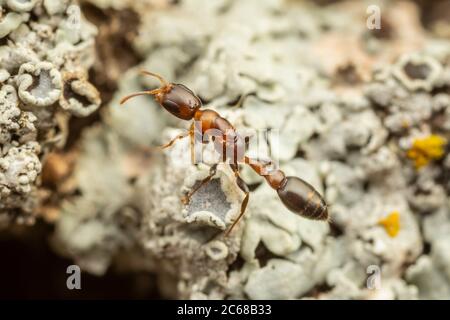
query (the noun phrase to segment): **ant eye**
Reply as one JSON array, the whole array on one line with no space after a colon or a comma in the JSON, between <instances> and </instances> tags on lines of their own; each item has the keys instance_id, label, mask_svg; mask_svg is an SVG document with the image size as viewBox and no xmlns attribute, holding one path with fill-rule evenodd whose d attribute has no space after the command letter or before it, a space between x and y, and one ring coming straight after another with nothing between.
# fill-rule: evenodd
<instances>
[{"instance_id":1,"label":"ant eye","mask_svg":"<svg viewBox=\"0 0 450 320\"><path fill-rule=\"evenodd\" d=\"M162 104L162 105L166 110L175 115L178 113L179 113L180 108L179 107L177 104L170 100L164 100Z\"/></svg>"}]
</instances>

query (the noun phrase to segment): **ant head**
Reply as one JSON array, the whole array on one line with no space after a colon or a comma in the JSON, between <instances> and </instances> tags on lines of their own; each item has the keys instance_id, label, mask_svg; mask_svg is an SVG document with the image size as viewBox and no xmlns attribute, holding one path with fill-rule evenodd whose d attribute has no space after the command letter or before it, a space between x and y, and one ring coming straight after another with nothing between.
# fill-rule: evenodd
<instances>
[{"instance_id":1,"label":"ant head","mask_svg":"<svg viewBox=\"0 0 450 320\"><path fill-rule=\"evenodd\" d=\"M125 97L120 101L121 105L131 98L140 95L152 95L159 104L172 114L177 117L184 120L189 120L193 118L196 112L202 105L201 100L188 88L180 84L169 83L160 76L156 74L144 71L141 73L155 77L160 80L162 86L157 89L135 93Z\"/></svg>"},{"instance_id":2,"label":"ant head","mask_svg":"<svg viewBox=\"0 0 450 320\"><path fill-rule=\"evenodd\" d=\"M189 120L193 118L196 112L202 105L200 99L188 88L183 85L179 84L170 84L170 88L165 92L159 95L161 96L156 95L155 97L158 102L168 111L175 116L181 119L185 120Z\"/></svg>"}]
</instances>

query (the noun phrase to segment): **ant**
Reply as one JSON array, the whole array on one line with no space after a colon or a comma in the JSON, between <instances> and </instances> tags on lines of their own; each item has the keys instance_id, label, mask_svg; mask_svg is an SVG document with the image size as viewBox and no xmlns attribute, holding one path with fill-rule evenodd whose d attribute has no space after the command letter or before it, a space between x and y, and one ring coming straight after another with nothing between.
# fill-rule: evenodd
<instances>
[{"instance_id":1,"label":"ant","mask_svg":"<svg viewBox=\"0 0 450 320\"><path fill-rule=\"evenodd\" d=\"M228 160L229 164L235 175L237 185L245 194L238 217L226 232L227 236L245 213L249 198L249 188L239 175L238 162L247 164L259 175L264 177L270 186L275 189L284 205L291 211L303 217L314 220L324 220L329 221L328 206L322 196L309 183L295 176L286 176L283 171L272 167L273 163L269 160L251 159L238 151L245 147L247 140L237 133L235 129L228 120L220 116L217 112L210 109L202 109L202 103L200 99L192 90L181 84L169 83L160 75L145 71L141 71L142 74L157 78L162 86L156 89L133 93L123 98L119 104L123 104L131 98L141 95L151 95L165 109L173 115L182 120L194 120L188 132L179 135L169 142L161 147L166 148L171 146L178 140L188 136L191 136L191 153L193 149L194 133L195 128L194 122L201 123L201 133L208 135L208 130L214 129L219 132L222 136L215 136L216 151L222 152L223 160ZM209 175L205 178L181 200L186 205L195 192L211 180L216 173L217 163L210 167ZM230 156L230 152L223 151L232 151Z\"/></svg>"}]
</instances>

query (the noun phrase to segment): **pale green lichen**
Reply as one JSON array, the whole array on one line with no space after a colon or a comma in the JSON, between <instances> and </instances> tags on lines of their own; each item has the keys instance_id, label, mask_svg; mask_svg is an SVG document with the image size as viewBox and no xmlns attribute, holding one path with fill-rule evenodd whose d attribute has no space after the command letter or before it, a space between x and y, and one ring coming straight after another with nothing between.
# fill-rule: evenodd
<instances>
[{"instance_id":1,"label":"pale green lichen","mask_svg":"<svg viewBox=\"0 0 450 320\"><path fill-rule=\"evenodd\" d=\"M6 5L11 9L18 12L28 12L32 10L38 1L39 0L6 0Z\"/></svg>"},{"instance_id":2,"label":"pale green lichen","mask_svg":"<svg viewBox=\"0 0 450 320\"><path fill-rule=\"evenodd\" d=\"M26 21L30 18L28 14L24 14L13 12L9 12L5 15L0 17L0 38L2 38L6 36L10 33L15 30L19 27L21 23Z\"/></svg>"}]
</instances>

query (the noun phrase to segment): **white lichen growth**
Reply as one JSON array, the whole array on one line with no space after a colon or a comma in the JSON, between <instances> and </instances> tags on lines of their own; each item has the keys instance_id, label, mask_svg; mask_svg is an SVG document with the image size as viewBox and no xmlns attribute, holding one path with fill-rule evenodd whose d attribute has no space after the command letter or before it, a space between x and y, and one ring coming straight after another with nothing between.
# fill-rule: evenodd
<instances>
[{"instance_id":1,"label":"white lichen growth","mask_svg":"<svg viewBox=\"0 0 450 320\"><path fill-rule=\"evenodd\" d=\"M4 157L0 159L0 183L2 190L2 203L4 199L3 195L8 195L14 192L21 194L26 194L31 192L34 183L41 170L41 164L37 156L40 150L39 145L34 142L29 142L19 147L14 147L9 150Z\"/></svg>"},{"instance_id":2,"label":"white lichen growth","mask_svg":"<svg viewBox=\"0 0 450 320\"><path fill-rule=\"evenodd\" d=\"M63 91L59 99L60 106L65 110L77 116L87 116L96 110L97 110L101 103L99 91L90 83L88 81L86 77L83 73L78 72L72 73L68 72L63 74Z\"/></svg>"},{"instance_id":3,"label":"white lichen growth","mask_svg":"<svg viewBox=\"0 0 450 320\"><path fill-rule=\"evenodd\" d=\"M6 0L6 5L12 10L19 12L28 12L32 10L38 1L39 0Z\"/></svg>"},{"instance_id":4,"label":"white lichen growth","mask_svg":"<svg viewBox=\"0 0 450 320\"><path fill-rule=\"evenodd\" d=\"M205 250L207 254L211 259L216 260L220 260L225 259L228 255L229 251L227 246L224 242L215 240L217 241L212 241L208 243L205 247Z\"/></svg>"},{"instance_id":5,"label":"white lichen growth","mask_svg":"<svg viewBox=\"0 0 450 320\"><path fill-rule=\"evenodd\" d=\"M187 223L201 223L213 226L223 230L230 226L233 220L236 219L240 212L241 203L243 199L243 194L238 191L235 184L234 173L225 165L219 165L218 169L216 174L210 182L202 187L194 194L189 203L183 211ZM193 188L210 174L208 170L204 170L196 173L186 178L185 186L186 192Z\"/></svg>"},{"instance_id":6,"label":"white lichen growth","mask_svg":"<svg viewBox=\"0 0 450 320\"><path fill-rule=\"evenodd\" d=\"M397 78L408 90L415 91L420 89L428 91L432 90L440 76L442 71L442 66L437 60L429 56L416 54L411 55L405 55L400 58L394 68L393 73Z\"/></svg>"},{"instance_id":7,"label":"white lichen growth","mask_svg":"<svg viewBox=\"0 0 450 320\"><path fill-rule=\"evenodd\" d=\"M62 85L60 72L49 62L42 62L35 64L29 63L23 64L20 68L17 80L18 91L20 99L25 103L29 105L41 107L49 106L57 101L61 94Z\"/></svg>"},{"instance_id":8,"label":"white lichen growth","mask_svg":"<svg viewBox=\"0 0 450 320\"><path fill-rule=\"evenodd\" d=\"M84 111L65 113L59 102L63 92L62 74L69 70L79 70L85 74L93 63L93 59L85 59L93 52L94 44L95 27L83 19L79 6L74 1L0 0L0 35L2 42L0 49L0 160L2 164L0 220L2 227L13 221L32 223L38 211L41 199L39 194L40 182L39 176L43 161L48 153L64 144L68 132L67 125L71 113L83 116L94 112L100 105L97 91L88 83L86 78L80 79L80 83L74 84L74 95L78 94L89 102L86 106L82 100ZM66 20L75 16L67 17L71 10L77 11L76 21L78 27L73 33L75 42L70 42L64 37L58 37L58 31L70 27Z\"/></svg>"},{"instance_id":9,"label":"white lichen growth","mask_svg":"<svg viewBox=\"0 0 450 320\"><path fill-rule=\"evenodd\" d=\"M13 31L17 29L21 24L29 19L29 13L7 12L6 14L2 13L0 17L0 38L4 38L5 37ZM3 6L0 6L0 9L3 10Z\"/></svg>"}]
</instances>

